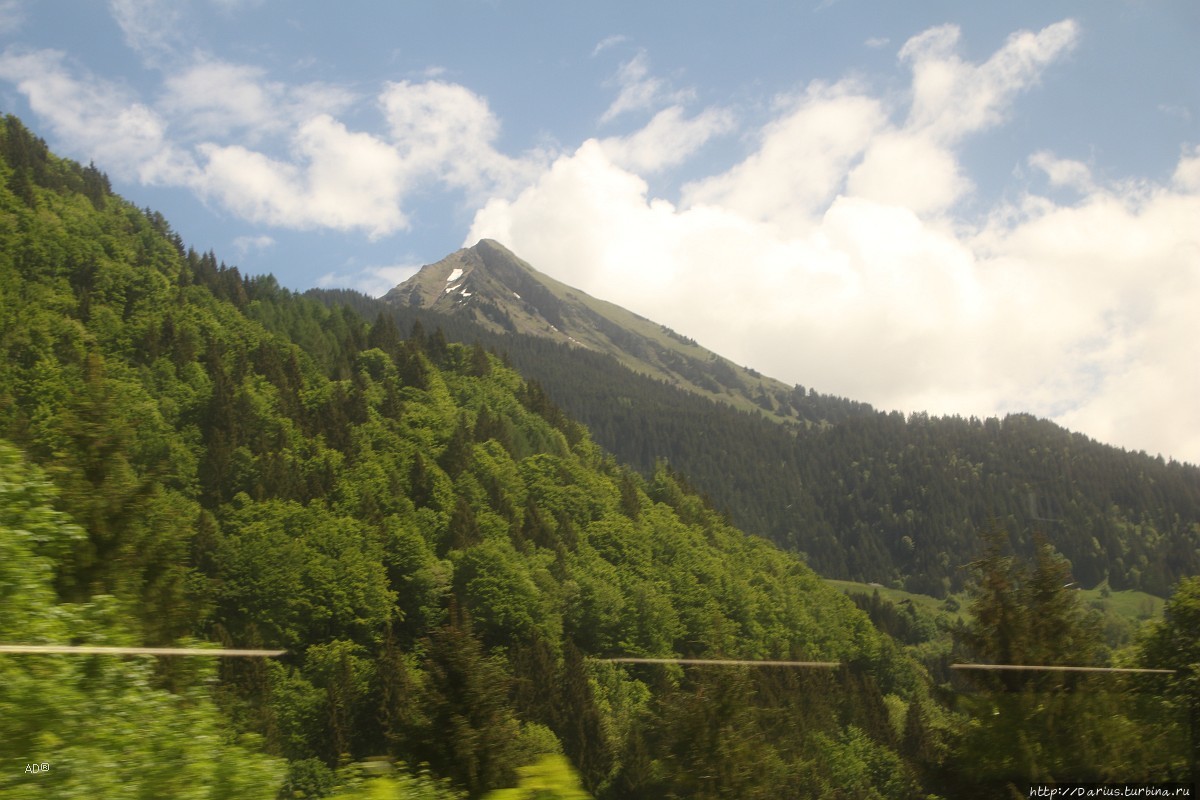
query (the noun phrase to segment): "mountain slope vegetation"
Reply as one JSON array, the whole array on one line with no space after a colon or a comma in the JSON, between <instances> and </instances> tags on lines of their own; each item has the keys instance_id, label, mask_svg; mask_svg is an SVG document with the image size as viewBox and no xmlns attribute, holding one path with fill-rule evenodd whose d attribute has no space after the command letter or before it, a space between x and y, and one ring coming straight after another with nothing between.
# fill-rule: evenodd
<instances>
[{"instance_id":1,"label":"mountain slope vegetation","mask_svg":"<svg viewBox=\"0 0 1200 800\"><path fill-rule=\"evenodd\" d=\"M100 673L64 655L6 660L0 707L12 710L57 673L97 715L114 714L74 762L33 779L21 772L56 721L35 711L2 716L0 741L27 744L2 753L5 794L85 796L80 758L125 747L117 717L162 737L146 746L201 766L179 775L202 797L223 751L187 749L187 727L150 724L173 703L188 705L248 765L243 796L269 796L284 762L283 796L322 796L347 779L343 766L375 755L429 768L472 797L516 782L522 768L562 751L591 791L610 796L729 794L772 797L781 782L805 787L803 797L838 788L819 766L829 759L888 766L851 779L886 796L905 796L917 785L887 721L884 695L929 703L918 669L852 605L798 560L738 531L664 469L645 478L620 465L532 384L480 347L447 342L441 330L401 333L388 318L370 326L348 307L331 309L185 248L160 215L135 208L109 192L101 172L59 159L11 116L0 134L0 430L7 496L1 542L30 573L4 601L4 633L26 643L172 643L190 637L232 645L286 648L282 660L223 662L210 694L207 673L184 662ZM814 659L851 665L808 678L612 664L601 659L616 655ZM815 688L803 727L778 724L787 704ZM726 717L706 699L716 693L734 713L711 741L687 733ZM34 624L28 618L79 613L91 624ZM104 674L125 687L122 694L103 694ZM12 497L34 497L18 515ZM31 529L29 514L55 522Z\"/></svg>"},{"instance_id":2,"label":"mountain slope vegetation","mask_svg":"<svg viewBox=\"0 0 1200 800\"><path fill-rule=\"evenodd\" d=\"M400 329L388 314L369 323L348 304L322 305L187 248L162 217L112 196L102 172L59 159L10 116L0 126L0 589L0 633L8 642L114 644L212 643L286 648L280 659L119 661L109 656L0 655L0 790L5 796L83 798L122 792L183 797L483 797L504 786L533 796L579 796L580 784L596 797L913 797L975 793L980 763L997 783L1046 775L1089 780L1147 780L1182 774L1178 723L1135 719L1116 698L1087 696L1082 717L1074 693L1012 699L999 729L985 695L959 709L900 646L799 559L737 529L664 464L640 474L606 452L548 394L480 344L455 342L433 325ZM996 592L978 593L975 620L1028 595L1048 613L1002 616L1026 651L1013 658L1074 659L1041 633L1066 631L1095 664L1109 657L1061 584L1064 567L1045 546L1035 571L993 557ZM613 656L783 659L832 662L812 670L614 663ZM1051 742L1021 722L1081 720ZM976 628L960 639L984 655L993 632ZM1174 616L1160 637L1180 636Z\"/></svg>"},{"instance_id":3,"label":"mountain slope vegetation","mask_svg":"<svg viewBox=\"0 0 1200 800\"><path fill-rule=\"evenodd\" d=\"M1088 588L1137 589L1164 597L1179 578L1200 571L1200 468L1107 446L1023 413L985 420L878 412L868 405L766 381L723 392L695 391L696 383L722 384L720 358L711 354L688 364L705 377L694 378L641 366L657 345L647 338L657 326L602 304L609 328L628 318L635 326L615 333L588 323L597 302L540 274L494 242L484 242L428 267L392 292L388 306L348 291L313 293L332 302L350 302L365 315L391 314L404 329L420 319L426 327L442 326L450 338L481 343L504 354L522 374L537 380L565 411L588 426L599 444L648 476L665 461L743 528L800 553L821 575L888 584L939 597L962 590L969 573L963 567L980 553L980 528L993 516L1015 535L1019 551L1032 556L1034 535L1041 532L1071 561L1074 578ZM707 352L663 336L675 349ZM632 346L633 354L615 353L622 344ZM518 323L498 325L491 317Z\"/></svg>"},{"instance_id":4,"label":"mountain slope vegetation","mask_svg":"<svg viewBox=\"0 0 1200 800\"><path fill-rule=\"evenodd\" d=\"M783 423L805 422L804 396L797 398L793 388L734 363L700 346L696 341L609 302L600 300L542 274L496 241L485 239L422 268L418 273L389 292L382 300L400 307L433 309L443 315L469 320L490 333L513 333L535 336L591 352L608 355L632 371L741 410L759 412Z\"/></svg>"}]
</instances>

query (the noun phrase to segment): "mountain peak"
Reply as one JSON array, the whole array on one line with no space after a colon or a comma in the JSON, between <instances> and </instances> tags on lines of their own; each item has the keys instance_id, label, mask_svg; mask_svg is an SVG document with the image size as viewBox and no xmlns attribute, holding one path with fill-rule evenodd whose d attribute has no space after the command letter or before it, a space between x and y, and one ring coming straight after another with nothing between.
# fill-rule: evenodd
<instances>
[{"instance_id":1,"label":"mountain peak","mask_svg":"<svg viewBox=\"0 0 1200 800\"><path fill-rule=\"evenodd\" d=\"M518 328L512 318L514 310L518 319L525 317L536 318L543 315L527 303L513 303L522 300L521 290L536 294L536 288L543 277L500 243L490 239L482 239L473 246L461 249L437 262L422 267L418 273L391 290L384 298L386 302L429 308L446 313L469 316L489 329L512 331L529 329L527 324Z\"/></svg>"},{"instance_id":2,"label":"mountain peak","mask_svg":"<svg viewBox=\"0 0 1200 800\"><path fill-rule=\"evenodd\" d=\"M694 340L614 304L596 298L541 273L496 240L484 239L427 266L384 296L385 301L397 305L424 308L471 321L492 332L532 335L610 355L632 370L746 411L762 411L782 421L800 421L792 401L793 388L737 365L699 346Z\"/></svg>"}]
</instances>

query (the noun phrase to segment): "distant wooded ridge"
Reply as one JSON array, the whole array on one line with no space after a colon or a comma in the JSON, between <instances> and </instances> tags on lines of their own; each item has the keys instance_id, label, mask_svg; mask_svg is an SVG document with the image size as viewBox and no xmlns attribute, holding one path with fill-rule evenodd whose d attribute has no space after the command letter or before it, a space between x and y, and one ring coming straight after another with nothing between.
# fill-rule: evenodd
<instances>
[{"instance_id":1,"label":"distant wooded ridge","mask_svg":"<svg viewBox=\"0 0 1200 800\"><path fill-rule=\"evenodd\" d=\"M887 584L938 597L961 590L968 575L963 568L979 551L979 530L992 518L1013 532L1018 552L1031 553L1034 532L1042 532L1070 561L1075 579L1085 586L1137 589L1164 597L1179 578L1200 572L1200 468L1107 446L1030 414L984 419L878 412L866 404L799 387L767 400L777 412L785 406L794 423L782 425L759 414L737 410L630 370L610 356L533 335L491 330L467 314L441 313L401 303L392 305L349 290L313 290L306 294L333 305L347 303L368 318L390 317L402 331L419 322L427 330L441 329L449 341L476 342L500 354L522 374L538 382L566 413L587 425L598 443L646 475L664 463L740 527L801 555L823 576Z\"/></svg>"}]
</instances>

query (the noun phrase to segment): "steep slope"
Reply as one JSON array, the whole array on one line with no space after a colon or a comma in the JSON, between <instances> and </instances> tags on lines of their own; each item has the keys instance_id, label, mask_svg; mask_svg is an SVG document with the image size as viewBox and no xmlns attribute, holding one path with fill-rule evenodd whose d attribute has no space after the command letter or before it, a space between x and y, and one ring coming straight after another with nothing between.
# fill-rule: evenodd
<instances>
[{"instance_id":1,"label":"steep slope","mask_svg":"<svg viewBox=\"0 0 1200 800\"><path fill-rule=\"evenodd\" d=\"M423 268L417 274L389 292L383 299L395 305L424 308L473 321L487 331L530 335L612 356L623 366L689 392L727 404L739 410L760 412L780 422L805 421L805 391L763 376L701 347L697 342L607 301L599 300L537 271L494 240L484 240Z\"/></svg>"},{"instance_id":2,"label":"steep slope","mask_svg":"<svg viewBox=\"0 0 1200 800\"><path fill-rule=\"evenodd\" d=\"M0 686L0 710L61 689L38 681L66 676L84 708L113 709L118 699L143 697L144 706L125 710L108 742L119 748L140 715L185 704L120 683L151 680L184 694L208 741L238 739L289 761L284 795L325 795L343 762L379 755L430 766L473 796L514 781L517 768L562 748L592 790L610 796L695 796L701 787L722 796L768 797L784 784L811 798L866 789L897 798L915 793L915 771L899 753L888 709L931 704L915 668L845 597L827 588L805 564L732 527L664 469L644 479L618 464L531 384L481 348L446 342L438 333L402 336L387 317L370 326L345 306L330 309L184 248L165 221L108 193L102 174L56 158L11 117L0 128L0 430L42 471L8 468L22 457L0 443L5 492L0 495L0 551L32 565L29 579L0 589L6 607L56 618L15 625L0 614L2 630L46 638L83 633L93 642L170 642L186 636L288 649L281 662L224 665L213 693L202 670L165 664L157 673L96 670L6 666ZM826 658L854 666L798 678L611 664L604 655ZM4 780L17 796L85 796L105 778L61 763L35 786L14 765L31 754L3 752ZM54 718L0 713L0 733L51 748L63 735ZM202 781L213 760L169 740L152 768ZM252 776L262 797L278 762L261 758ZM228 786L251 778L223 773L215 792L251 797ZM732 702L733 716L706 702L716 694ZM847 765L846 778L821 770L831 759Z\"/></svg>"},{"instance_id":3,"label":"steep slope","mask_svg":"<svg viewBox=\"0 0 1200 800\"><path fill-rule=\"evenodd\" d=\"M669 382L644 357L658 345L645 344L657 325L549 280L495 244L483 242L428 267L390 294L387 305L350 293L325 293L326 299L353 302L361 312L374 317L387 307L399 326L443 327L451 339L480 342L506 354L521 373L539 381L556 403L589 426L600 444L648 475L664 459L743 528L800 553L823 575L884 583L938 596L961 589L968 573L961 567L979 554L979 530L994 516L1015 534L1018 550L1032 553L1034 534L1043 533L1072 563L1075 578L1089 588L1106 582L1114 589L1141 589L1164 597L1176 580L1200 570L1200 469L1106 446L1027 414L987 420L880 413L863 404L800 389L757 392L743 383L741 393L699 391L676 372ZM603 308L607 325L632 320L631 326L611 335L589 319ZM768 401L776 413L768 418L749 398ZM753 413L734 410L734 394ZM705 356L700 362L718 365L719 357ZM624 342L633 342L633 353L620 352ZM692 348L660 333L682 350Z\"/></svg>"}]
</instances>

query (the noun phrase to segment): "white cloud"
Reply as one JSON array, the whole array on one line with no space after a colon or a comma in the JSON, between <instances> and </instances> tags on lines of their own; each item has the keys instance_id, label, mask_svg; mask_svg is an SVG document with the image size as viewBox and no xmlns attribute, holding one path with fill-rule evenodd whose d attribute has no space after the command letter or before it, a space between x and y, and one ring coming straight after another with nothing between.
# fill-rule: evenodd
<instances>
[{"instance_id":1,"label":"white cloud","mask_svg":"<svg viewBox=\"0 0 1200 800\"><path fill-rule=\"evenodd\" d=\"M403 82L387 84L379 99L389 126L392 139L397 145L409 169L416 173L442 172L445 178L456 185L471 185L482 179L480 160L485 164L498 156L491 145L499 132L499 123L490 111L485 100L461 85L437 81L415 83Z\"/></svg>"},{"instance_id":2,"label":"white cloud","mask_svg":"<svg viewBox=\"0 0 1200 800\"><path fill-rule=\"evenodd\" d=\"M1000 122L1016 94L1035 84L1043 68L1077 45L1080 33L1078 24L1070 19L1051 25L1036 33L1022 31L1012 35L1001 49L980 66L965 63L954 53L961 36L958 26L946 25L931 29L910 39L900 50L900 59L911 64L913 72L913 94L907 129L927 132L941 141L955 141L963 136Z\"/></svg>"},{"instance_id":3,"label":"white cloud","mask_svg":"<svg viewBox=\"0 0 1200 800\"><path fill-rule=\"evenodd\" d=\"M1091 174L1090 168L1082 162L1074 160L1059 159L1047 151L1039 151L1029 156L1028 163L1032 166L1044 172L1052 185L1077 189L1081 191L1090 191L1095 187Z\"/></svg>"},{"instance_id":4,"label":"white cloud","mask_svg":"<svg viewBox=\"0 0 1200 800\"><path fill-rule=\"evenodd\" d=\"M275 245L275 239L267 235L258 235L256 236L242 236L236 237L233 241L233 245L239 256L244 257L252 252L267 250Z\"/></svg>"},{"instance_id":5,"label":"white cloud","mask_svg":"<svg viewBox=\"0 0 1200 800\"><path fill-rule=\"evenodd\" d=\"M935 27L910 39L899 51L900 60L911 65L913 76L911 103L907 119L901 127L873 138L860 163L848 174L847 192L882 202L900 204L926 216L945 212L973 189L971 181L961 172L954 149L964 137L1001 123L1016 96L1037 83L1044 68L1074 47L1080 35L1077 23L1067 19L1035 33L1023 31L1011 36L991 58L979 65L964 62L955 52L962 34L956 25Z\"/></svg>"},{"instance_id":6,"label":"white cloud","mask_svg":"<svg viewBox=\"0 0 1200 800\"><path fill-rule=\"evenodd\" d=\"M167 61L186 45L186 31L188 27L183 22L184 8L182 4L168 0L109 0L110 12L122 31L127 46L142 57L149 64L158 65Z\"/></svg>"},{"instance_id":7,"label":"white cloud","mask_svg":"<svg viewBox=\"0 0 1200 800\"><path fill-rule=\"evenodd\" d=\"M160 107L187 136L201 138L225 138L236 136L252 143L264 135L277 135L320 114L337 114L350 106L356 98L352 93L340 87L323 84L307 84L292 86L266 79L264 70L256 67L203 58L180 72L166 76Z\"/></svg>"},{"instance_id":8,"label":"white cloud","mask_svg":"<svg viewBox=\"0 0 1200 800\"><path fill-rule=\"evenodd\" d=\"M478 212L466 242L494 237L549 274L691 335L707 346L779 378L872 402L882 408L982 415L1031 410L1114 444L1200 461L1200 439L1192 413L1200 388L1194 353L1200 326L1200 147L1183 153L1170 184L1099 184L1086 164L1041 152L1029 155L1029 164L1046 173L1052 185L1073 187L1080 195L1071 203L1030 193L972 225L952 213L972 189L955 149L968 135L1003 123L1014 101L1078 40L1078 28L1068 20L1035 33L1019 33L979 65L957 57L958 30L935 28L907 42L901 57L913 66L913 90L903 123L891 122L893 102L851 82L814 86L778 104L776 118L763 127L755 152L728 170L688 186L679 205L652 197L641 175L659 162L630 155L632 137L586 143L557 159L535 183L513 199L493 199Z\"/></svg>"},{"instance_id":9,"label":"white cloud","mask_svg":"<svg viewBox=\"0 0 1200 800\"><path fill-rule=\"evenodd\" d=\"M939 145L929 137L902 131L890 131L874 137L862 160L848 175L846 190L849 194L883 203L900 205L922 215L940 212L948 208L971 189L971 182L962 174L953 152Z\"/></svg>"},{"instance_id":10,"label":"white cloud","mask_svg":"<svg viewBox=\"0 0 1200 800\"><path fill-rule=\"evenodd\" d=\"M460 85L438 81L388 83L377 98L389 129L388 138L352 131L327 112L299 121L309 107L295 99L304 93L263 84L259 76L219 65L215 83L245 88L244 94L233 93L228 103L214 113L240 116L250 126L291 130L289 158L274 157L239 144L223 145L207 142L197 147L205 162L199 186L206 195L245 219L258 223L305 229L363 230L375 239L409 227L404 205L411 192L427 181L477 194L507 191L541 166L535 156L517 160L499 153L492 145L500 126L484 100ZM254 108L271 106L264 93L275 99L275 112L262 118L254 116ZM335 104L346 99L334 91Z\"/></svg>"},{"instance_id":11,"label":"white cloud","mask_svg":"<svg viewBox=\"0 0 1200 800\"><path fill-rule=\"evenodd\" d=\"M610 122L627 113L641 111L650 111L665 105L677 105L692 99L693 93L686 90L673 90L665 79L651 76L649 72L648 60L644 51L639 51L633 58L621 65L613 82L619 89L618 95L599 120L603 123Z\"/></svg>"},{"instance_id":12,"label":"white cloud","mask_svg":"<svg viewBox=\"0 0 1200 800\"><path fill-rule=\"evenodd\" d=\"M611 47L627 42L629 40L627 36L618 34L606 37L598 42L593 49L591 54L593 58Z\"/></svg>"},{"instance_id":13,"label":"white cloud","mask_svg":"<svg viewBox=\"0 0 1200 800\"><path fill-rule=\"evenodd\" d=\"M1200 146L1191 147L1191 152L1185 152L1176 168L1172 178L1173 183L1182 190L1200 194Z\"/></svg>"},{"instance_id":14,"label":"white cloud","mask_svg":"<svg viewBox=\"0 0 1200 800\"><path fill-rule=\"evenodd\" d=\"M500 122L492 113L484 99L461 85L439 81L413 82L388 83L378 99L388 123L392 141L403 159L406 170L416 178L425 177L435 179L451 187L465 189L481 203L488 194L508 195L531 180L544 167L545 157L536 151L519 158L512 158L496 150L494 144L500 129Z\"/></svg>"},{"instance_id":15,"label":"white cloud","mask_svg":"<svg viewBox=\"0 0 1200 800\"><path fill-rule=\"evenodd\" d=\"M13 82L67 153L79 158L92 159L117 176L150 184L186 187L250 222L289 228L359 230L376 239L408 227L405 205L411 193L425 182L467 191L472 198L511 193L541 171L546 157L535 151L516 159L500 153L492 146L500 127L484 100L460 85L437 81L387 84L377 99L391 133L388 138L350 129L335 116L351 106L355 98L343 88L321 84L288 85L268 80L262 69L201 57L178 71L168 72L157 104L146 105L128 91L68 65L65 54L52 50L26 51L11 48L0 54L0 78Z\"/></svg>"},{"instance_id":16,"label":"white cloud","mask_svg":"<svg viewBox=\"0 0 1200 800\"><path fill-rule=\"evenodd\" d=\"M1029 357L1045 363L1042 380L1046 388L1044 406L1062 403L1059 420L1102 439L1200 462L1200 435L1194 425L1194 401L1200 380L1195 369L1195 342L1200 340L1200 318L1194 311L1200 301L1200 233L1193 222L1200 214L1200 187L1157 187L1146 193L1136 188L1096 189L1074 206L1051 206L1016 226L984 231L986 248L1016 283L1026 286ZM1053 374L1063 383L1065 401L1050 399Z\"/></svg>"},{"instance_id":17,"label":"white cloud","mask_svg":"<svg viewBox=\"0 0 1200 800\"><path fill-rule=\"evenodd\" d=\"M25 12L19 0L3 0L0 4L0 34L5 34L12 33L20 29L25 20Z\"/></svg>"},{"instance_id":18,"label":"white cloud","mask_svg":"<svg viewBox=\"0 0 1200 800\"><path fill-rule=\"evenodd\" d=\"M683 163L712 138L732 131L735 123L731 113L723 109L707 109L692 117L685 117L681 106L672 106L657 113L645 127L627 136L606 138L600 142L607 155L614 163L631 170L644 173L654 173Z\"/></svg>"},{"instance_id":19,"label":"white cloud","mask_svg":"<svg viewBox=\"0 0 1200 800\"><path fill-rule=\"evenodd\" d=\"M33 111L46 121L59 139L69 142L73 151L82 153L115 174L158 185L187 183L194 174L195 166L191 158L167 140L165 122L159 114L111 84L89 75L76 79L64 64L65 54L53 50L23 51L10 48L0 55L0 78L10 81L26 96Z\"/></svg>"},{"instance_id":20,"label":"white cloud","mask_svg":"<svg viewBox=\"0 0 1200 800\"><path fill-rule=\"evenodd\" d=\"M854 82L844 82L831 86L815 83L798 97L779 99L780 115L763 129L760 147L744 161L724 173L694 183L684 188L684 206L713 205L735 211L751 219L778 224L788 228L808 226L814 214L842 190L847 170L886 123L883 105L877 99L866 96Z\"/></svg>"},{"instance_id":21,"label":"white cloud","mask_svg":"<svg viewBox=\"0 0 1200 800\"><path fill-rule=\"evenodd\" d=\"M399 204L408 186L405 167L399 154L388 144L368 134L352 132L331 117L323 114L301 125L293 141L294 162L279 161L237 145L228 146L202 145L199 149L206 158L201 189L244 218L258 223L300 228L362 229L375 238L403 229L409 223Z\"/></svg>"},{"instance_id":22,"label":"white cloud","mask_svg":"<svg viewBox=\"0 0 1200 800\"><path fill-rule=\"evenodd\" d=\"M395 265L367 267L356 271L331 272L323 275L317 280L317 285L322 288L336 288L349 287L374 297L380 297L419 271L420 264L401 264Z\"/></svg>"}]
</instances>

